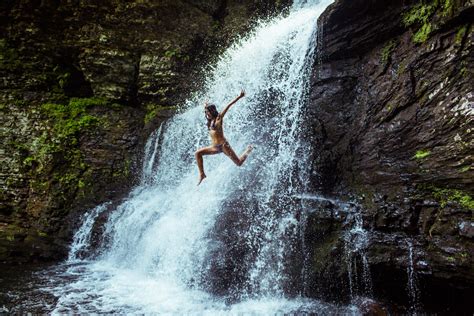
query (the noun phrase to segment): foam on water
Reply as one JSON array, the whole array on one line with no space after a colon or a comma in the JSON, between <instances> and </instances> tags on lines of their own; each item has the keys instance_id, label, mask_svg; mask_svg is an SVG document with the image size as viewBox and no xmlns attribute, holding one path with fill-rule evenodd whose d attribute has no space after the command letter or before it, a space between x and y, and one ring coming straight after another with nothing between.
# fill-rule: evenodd
<instances>
[{"instance_id":1,"label":"foam on water","mask_svg":"<svg viewBox=\"0 0 474 316\"><path fill-rule=\"evenodd\" d=\"M81 242L76 240L70 257L74 261L62 277L74 276L74 281L49 288L59 299L54 313L127 312L174 314L229 314L251 313L260 314L314 311L332 311L347 312L351 310L301 298L287 299L284 285L288 278L286 262L292 249L292 240L299 237L298 222L295 216L298 205L290 202L298 192L305 192L308 174L308 158L312 148L303 140L304 112L308 80L316 46L317 18L333 0L325 0L318 3L307 1L297 1L287 16L282 16L261 24L250 36L226 51L209 75L204 88L185 102L184 110L151 135L146 147L141 184L110 215L104 229L105 243L94 262L81 262L77 254L79 249L87 249L92 223L101 209L93 211L82 226ZM213 273L209 263L218 242L211 232L216 224L216 218L226 213L225 203L236 200L252 200L252 206L241 205L239 211L251 219L248 228L238 234L252 256L237 258L244 269L241 283L235 285L231 304L228 297L213 295L205 287ZM202 104L207 98L221 109L238 94L243 87L247 95L229 111L225 119L226 138L239 155L250 142L258 145L242 168L238 168L225 155L205 156L204 163L208 178L197 188L198 173L194 157L194 150L209 144Z\"/></svg>"}]
</instances>

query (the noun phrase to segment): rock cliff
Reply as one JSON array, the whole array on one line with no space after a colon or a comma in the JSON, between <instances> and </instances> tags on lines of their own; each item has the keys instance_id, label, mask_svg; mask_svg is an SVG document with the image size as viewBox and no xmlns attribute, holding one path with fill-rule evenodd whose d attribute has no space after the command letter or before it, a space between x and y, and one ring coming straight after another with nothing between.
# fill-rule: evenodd
<instances>
[{"instance_id":1,"label":"rock cliff","mask_svg":"<svg viewBox=\"0 0 474 316\"><path fill-rule=\"evenodd\" d=\"M309 115L313 124L308 132L315 149L312 184L315 191L343 200L355 202L351 211L342 217L322 212L312 212L308 226L309 242L312 246L311 283L310 293L338 300L349 297L349 272L353 273L352 280L353 294L365 295L363 261L368 260L374 292L379 299L385 299L405 305L421 305L427 310L473 312L465 300L474 293L474 226L473 217L474 169L473 165L474 139L474 118L473 33L474 2L470 1L358 1L337 0L319 20L319 54L311 81ZM360 213L368 243L358 250L348 249L347 234L355 226L355 213ZM409 284L415 277L416 288L409 293ZM348 264L347 255L353 254L352 267ZM409 277L410 268L414 271L413 277ZM329 287L334 291L321 291Z\"/></svg>"},{"instance_id":2,"label":"rock cliff","mask_svg":"<svg viewBox=\"0 0 474 316\"><path fill-rule=\"evenodd\" d=\"M272 14L283 9L286 2L213 0L207 1L180 0L176 1L7 1L0 3L0 90L1 132L0 169L0 261L15 262L58 259L65 256L72 229L77 226L79 214L105 200L120 198L136 181L144 141L149 133L171 114L173 109L203 78L202 68L230 44L232 39L248 30L255 18Z\"/></svg>"}]
</instances>

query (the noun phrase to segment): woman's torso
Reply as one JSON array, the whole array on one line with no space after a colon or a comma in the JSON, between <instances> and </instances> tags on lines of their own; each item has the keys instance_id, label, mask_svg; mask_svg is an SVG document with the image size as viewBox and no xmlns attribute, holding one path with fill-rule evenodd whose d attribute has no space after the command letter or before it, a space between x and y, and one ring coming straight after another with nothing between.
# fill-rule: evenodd
<instances>
[{"instance_id":1,"label":"woman's torso","mask_svg":"<svg viewBox=\"0 0 474 316\"><path fill-rule=\"evenodd\" d=\"M211 138L211 141L213 145L217 145L222 144L226 142L223 131L223 119L219 117L214 121L214 124L211 124L211 128L209 130L209 134Z\"/></svg>"}]
</instances>

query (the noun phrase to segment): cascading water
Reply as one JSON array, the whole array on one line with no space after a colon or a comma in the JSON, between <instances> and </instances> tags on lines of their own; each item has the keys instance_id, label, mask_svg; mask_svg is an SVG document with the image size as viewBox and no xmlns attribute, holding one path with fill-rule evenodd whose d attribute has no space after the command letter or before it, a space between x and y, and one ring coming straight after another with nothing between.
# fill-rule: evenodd
<instances>
[{"instance_id":1,"label":"cascading water","mask_svg":"<svg viewBox=\"0 0 474 316\"><path fill-rule=\"evenodd\" d=\"M303 113L308 78L314 55L317 18L333 0L324 0L319 3L296 2L288 15L260 25L250 37L228 50L214 68L203 89L185 103L187 110L177 115L153 134L147 144L141 184L110 215L104 229L107 242L98 257L81 265L77 253L87 247L93 220L102 209L94 209L76 236L69 259L75 264L66 272L75 276L76 282L52 289L59 297L55 312L96 312L185 313L214 314L233 312L271 313L334 308L318 302L297 298L291 288L291 268L287 263L294 252L293 243L299 236L295 195L305 191L310 145L302 140ZM198 174L193 152L198 148L209 145L202 104L207 99L223 108L243 87L248 95L232 108L225 118L226 137L238 154L251 142L256 148L242 168L237 168L225 155L205 156L206 180L197 188Z\"/></svg>"},{"instance_id":2,"label":"cascading water","mask_svg":"<svg viewBox=\"0 0 474 316\"><path fill-rule=\"evenodd\" d=\"M413 243L411 240L407 240L408 256L407 276L408 278L407 286L407 290L409 298L409 304L410 308L409 311L411 315L416 315L421 309L419 301L419 297L420 295L418 285L417 274L415 269L413 249Z\"/></svg>"},{"instance_id":3,"label":"cascading water","mask_svg":"<svg viewBox=\"0 0 474 316\"><path fill-rule=\"evenodd\" d=\"M153 132L148 139L146 143L145 148L143 163L142 171L141 184L146 185L150 181L152 181L154 168L156 165L156 157L159 147L159 142L162 130L163 123L161 124L158 129Z\"/></svg>"},{"instance_id":4,"label":"cascading water","mask_svg":"<svg viewBox=\"0 0 474 316\"><path fill-rule=\"evenodd\" d=\"M105 203L98 206L83 215L82 220L82 224L75 234L73 243L71 245L68 257L68 262L74 262L80 260L80 254L83 252L88 251L88 247L90 243L91 239L92 232L95 220L107 207L111 203Z\"/></svg>"},{"instance_id":5,"label":"cascading water","mask_svg":"<svg viewBox=\"0 0 474 316\"><path fill-rule=\"evenodd\" d=\"M356 206L350 204L343 206L348 214L347 222L352 222L351 228L347 230L344 236L345 244L345 260L347 266L350 296L352 301L357 295L372 296L372 280L366 252L368 247L369 238L368 237L368 233L363 227L363 221L357 206ZM359 276L359 270L357 266L358 260L362 266L362 274ZM362 289L357 287L362 284Z\"/></svg>"}]
</instances>

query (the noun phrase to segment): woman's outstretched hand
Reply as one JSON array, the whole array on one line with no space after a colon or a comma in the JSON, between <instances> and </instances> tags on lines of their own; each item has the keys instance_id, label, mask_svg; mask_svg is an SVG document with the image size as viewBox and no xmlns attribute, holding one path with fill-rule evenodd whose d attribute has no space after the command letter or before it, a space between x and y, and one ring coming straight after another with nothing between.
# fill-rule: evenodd
<instances>
[{"instance_id":1,"label":"woman's outstretched hand","mask_svg":"<svg viewBox=\"0 0 474 316\"><path fill-rule=\"evenodd\" d=\"M240 93L239 98L241 98L245 96L245 91L242 89Z\"/></svg>"}]
</instances>

